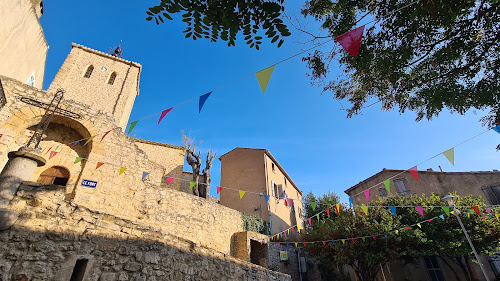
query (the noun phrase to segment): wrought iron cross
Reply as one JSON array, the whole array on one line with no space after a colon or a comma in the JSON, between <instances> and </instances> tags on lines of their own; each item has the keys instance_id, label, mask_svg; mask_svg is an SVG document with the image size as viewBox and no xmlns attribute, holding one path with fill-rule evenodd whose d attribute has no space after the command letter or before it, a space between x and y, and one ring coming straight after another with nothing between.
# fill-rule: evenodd
<instances>
[{"instance_id":1,"label":"wrought iron cross","mask_svg":"<svg viewBox=\"0 0 500 281\"><path fill-rule=\"evenodd\" d=\"M65 93L64 89L58 89L55 95L50 104L48 104L31 99L23 97L20 100L28 104L47 109L40 122L37 126L33 134L30 139L26 145L26 147L37 149L42 138L55 113L57 113L78 119L82 118L78 114L59 108L59 104L60 104L63 98Z\"/></svg>"}]
</instances>

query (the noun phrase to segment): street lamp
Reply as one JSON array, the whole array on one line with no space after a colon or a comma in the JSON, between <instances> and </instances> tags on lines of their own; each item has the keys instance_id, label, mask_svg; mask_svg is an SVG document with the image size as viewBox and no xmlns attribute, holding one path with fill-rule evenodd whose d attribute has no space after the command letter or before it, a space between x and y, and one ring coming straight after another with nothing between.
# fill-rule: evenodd
<instances>
[{"instance_id":1,"label":"street lamp","mask_svg":"<svg viewBox=\"0 0 500 281\"><path fill-rule=\"evenodd\" d=\"M458 212L455 206L455 204L457 197L455 196L447 195L440 199L446 202L447 202L449 206L453 208L454 214L459 222L459 223L468 242L475 256L475 257L479 264L483 274L485 277L486 281L491 281L486 273L482 263L479 258L479 257L471 240L465 228L463 223L458 214Z\"/></svg>"}]
</instances>

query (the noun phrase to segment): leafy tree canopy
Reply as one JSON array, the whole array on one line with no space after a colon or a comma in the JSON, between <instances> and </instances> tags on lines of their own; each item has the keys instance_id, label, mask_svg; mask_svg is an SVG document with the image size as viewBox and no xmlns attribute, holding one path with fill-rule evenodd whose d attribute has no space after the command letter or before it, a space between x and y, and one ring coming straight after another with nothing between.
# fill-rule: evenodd
<instances>
[{"instance_id":1,"label":"leafy tree canopy","mask_svg":"<svg viewBox=\"0 0 500 281\"><path fill-rule=\"evenodd\" d=\"M157 24L164 23L164 19L173 20L171 15L178 14L182 14L182 21L186 23L187 27L184 31L186 38L191 38L195 40L199 38L205 38L215 42L220 38L221 39L228 42L228 46L234 46L238 34L241 30L247 43L251 48L259 49L263 39L257 32L262 29L266 30L265 35L270 39L272 43L278 42L278 48L284 43L283 37L292 35L281 18L281 14L284 9L283 4L284 0L268 1L260 0L198 0L194 1L182 0L161 0L160 4L151 8L146 12L148 16L146 20L150 21L154 19Z\"/></svg>"},{"instance_id":2,"label":"leafy tree canopy","mask_svg":"<svg viewBox=\"0 0 500 281\"><path fill-rule=\"evenodd\" d=\"M416 111L417 120L435 117L445 108L463 114L470 109L490 110L481 120L489 127L500 123L500 89L499 85L500 47L500 0L306 0L301 14L322 22L321 28L327 32L327 36L313 36L314 32L306 32L316 39L331 39L350 30L364 21L374 21L367 26L359 54L355 59L332 43L330 49L318 50L304 58L310 69L313 82L322 85L324 90L333 93L334 99L349 100L348 117L358 114L369 104L380 103L383 110L397 109L401 112L408 110ZM290 35L288 28L280 18L285 7L284 0L269 1L259 0L215 0L211 1L161 0L160 4L149 9L147 19L159 23L171 18L172 14L182 13L182 20L188 25L184 31L187 38L205 38L215 41L220 38L234 46L238 32L242 30L248 45L258 50L263 38L256 33L260 29L266 30L266 36L281 46L283 38ZM342 74L332 78L328 76L330 62L334 59L340 61Z\"/></svg>"},{"instance_id":3,"label":"leafy tree canopy","mask_svg":"<svg viewBox=\"0 0 500 281\"><path fill-rule=\"evenodd\" d=\"M469 259L473 254L454 215L445 216L445 220L435 219L429 223L422 223L421 228L414 226L409 229L400 230L397 234L390 231L400 229L445 213L442 209L428 206L448 206L435 194L428 197L415 195L407 197L403 196L389 197L373 203L376 206L424 206L424 217L421 216L415 208L398 208L396 218L388 208L369 208L368 216L359 208L355 207L355 216L347 209L340 216L315 222L301 237L306 241L323 241L341 239L346 239L344 244L340 240L335 243L328 242L325 247L322 243L307 244L306 251L315 256L324 264L334 268L338 265L348 265L354 268L360 281L375 280L381 265L390 262L411 263L422 257L435 256L441 259L454 273L458 280L472 280L473 276ZM470 208L461 208L463 222L478 252L482 253L491 254L500 249L500 223L495 219L489 219L483 220L481 216L467 215ZM484 206L484 200L468 196L458 198L457 206L469 206L473 205ZM366 236L365 240L356 239L353 243L349 238ZM454 272L457 267L450 264L455 264L461 269L462 273ZM371 235L381 235L373 239ZM387 239L383 236L387 232Z\"/></svg>"},{"instance_id":4,"label":"leafy tree canopy","mask_svg":"<svg viewBox=\"0 0 500 281\"><path fill-rule=\"evenodd\" d=\"M310 190L303 198L303 205L305 213L305 217L307 218L311 217L315 215L322 210L329 207L334 206L338 203L340 203L340 197L336 194L332 192L328 192L322 195L317 198ZM334 215L335 212L334 208L330 208L330 215ZM322 218L326 218L328 214L323 213L319 216ZM317 207L313 210L311 203L315 203Z\"/></svg>"}]
</instances>

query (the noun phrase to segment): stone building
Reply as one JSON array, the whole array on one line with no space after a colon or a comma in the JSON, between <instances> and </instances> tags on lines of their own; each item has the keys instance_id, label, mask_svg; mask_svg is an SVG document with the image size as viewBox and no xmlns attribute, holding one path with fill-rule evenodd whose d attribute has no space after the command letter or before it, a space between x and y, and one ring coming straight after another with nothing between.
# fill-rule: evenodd
<instances>
[{"instance_id":1,"label":"stone building","mask_svg":"<svg viewBox=\"0 0 500 281\"><path fill-rule=\"evenodd\" d=\"M428 195L432 193L441 194L448 194L454 192L461 196L471 195L484 198L486 205L500 205L500 174L499 170L487 171L457 172L440 172L429 169L425 171L418 171L418 181L406 170L384 169L378 173L345 190L346 195L353 198L353 205L365 204L366 200L363 191L370 188L370 200L374 200L380 196L384 197L390 195ZM392 264L384 268L380 275L380 279L384 276L389 280L406 280L410 281L431 280L454 280L454 275L448 267L441 265L439 259L429 257L421 260L417 265L408 265ZM481 255L480 258L491 281L500 278L500 258ZM485 280L477 263L471 263L473 269L477 272L478 280ZM390 194L388 194L383 182L390 178Z\"/></svg>"},{"instance_id":2,"label":"stone building","mask_svg":"<svg viewBox=\"0 0 500 281\"><path fill-rule=\"evenodd\" d=\"M248 191L244 196L246 202L242 204L237 190L222 190L220 194L220 204L240 211L247 214L256 214L269 224L269 227L272 234L278 233L303 222L302 192L293 181L283 168L268 150L264 149L236 148L218 158L221 162L221 186ZM293 206L286 206L285 202L287 198L293 199ZM269 195L269 201L266 202L264 195Z\"/></svg>"},{"instance_id":3,"label":"stone building","mask_svg":"<svg viewBox=\"0 0 500 281\"><path fill-rule=\"evenodd\" d=\"M34 69L45 62L46 50L33 43L38 60L19 54L19 66L23 71L15 70L16 64L11 62L8 69L0 68L0 94L7 103L0 110L0 238L0 280L145 280L291 280L289 275L265 269L265 252L259 242L265 239L264 235L246 232L240 212L180 191L185 149L178 146L131 138L124 133L138 90L141 65L73 43L72 50L47 91L40 90L43 72L37 71L36 83L25 83L24 69ZM21 30L32 20L40 1L19 0L15 9L1 9L2 20L0 44L18 36L17 42L22 45L26 33L4 32L4 25L11 31L19 16L26 21L14 29ZM40 149L24 147L42 119L58 88L64 88L66 93L41 139ZM0 48L0 61L7 61L5 56L15 53L16 40ZM167 176L175 179L167 186L165 182ZM19 12L14 17L9 11Z\"/></svg>"}]
</instances>

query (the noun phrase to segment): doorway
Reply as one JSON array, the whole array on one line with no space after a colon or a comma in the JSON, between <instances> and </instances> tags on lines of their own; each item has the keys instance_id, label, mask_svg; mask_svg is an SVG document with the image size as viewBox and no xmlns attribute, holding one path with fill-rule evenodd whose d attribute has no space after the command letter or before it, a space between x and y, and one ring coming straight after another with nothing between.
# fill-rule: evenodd
<instances>
[{"instance_id":1,"label":"doorway","mask_svg":"<svg viewBox=\"0 0 500 281\"><path fill-rule=\"evenodd\" d=\"M60 166L54 166L49 168L42 172L37 180L38 183L45 184L51 184L65 186L67 183L69 179L70 175L69 171L65 168Z\"/></svg>"}]
</instances>

